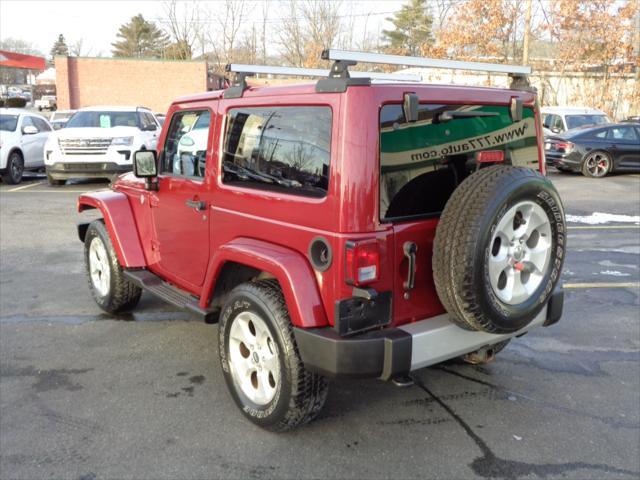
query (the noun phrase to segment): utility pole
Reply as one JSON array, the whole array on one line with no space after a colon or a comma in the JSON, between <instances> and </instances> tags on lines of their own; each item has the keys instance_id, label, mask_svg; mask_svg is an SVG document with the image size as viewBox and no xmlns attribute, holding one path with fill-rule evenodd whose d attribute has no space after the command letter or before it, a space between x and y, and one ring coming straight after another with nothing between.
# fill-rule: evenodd
<instances>
[{"instance_id":1,"label":"utility pole","mask_svg":"<svg viewBox=\"0 0 640 480\"><path fill-rule=\"evenodd\" d=\"M523 44L522 64L527 65L529 61L529 52L530 34L531 28L532 6L532 0L527 0L526 7Z\"/></svg>"}]
</instances>

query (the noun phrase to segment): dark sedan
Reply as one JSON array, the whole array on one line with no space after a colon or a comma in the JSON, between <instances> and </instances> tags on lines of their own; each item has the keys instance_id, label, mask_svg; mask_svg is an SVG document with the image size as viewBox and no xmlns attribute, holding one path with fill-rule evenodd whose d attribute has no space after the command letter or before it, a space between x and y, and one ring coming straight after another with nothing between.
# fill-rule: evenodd
<instances>
[{"instance_id":1,"label":"dark sedan","mask_svg":"<svg viewBox=\"0 0 640 480\"><path fill-rule=\"evenodd\" d=\"M549 137L545 140L545 148L546 164L555 166L559 171L570 171L581 172L586 176L598 178L603 177L611 172L636 171L640 170L640 126L636 125L624 124L610 124L606 126L595 126L571 130L561 135Z\"/></svg>"}]
</instances>

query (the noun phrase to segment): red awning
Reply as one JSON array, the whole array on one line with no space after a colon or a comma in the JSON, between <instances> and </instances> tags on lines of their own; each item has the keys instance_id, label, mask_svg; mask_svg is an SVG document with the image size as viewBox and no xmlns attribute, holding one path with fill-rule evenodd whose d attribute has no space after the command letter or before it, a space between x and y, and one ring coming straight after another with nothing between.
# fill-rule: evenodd
<instances>
[{"instance_id":1,"label":"red awning","mask_svg":"<svg viewBox=\"0 0 640 480\"><path fill-rule=\"evenodd\" d=\"M7 67L43 71L46 69L45 58L36 56L15 53L3 50L0 50L0 66Z\"/></svg>"}]
</instances>

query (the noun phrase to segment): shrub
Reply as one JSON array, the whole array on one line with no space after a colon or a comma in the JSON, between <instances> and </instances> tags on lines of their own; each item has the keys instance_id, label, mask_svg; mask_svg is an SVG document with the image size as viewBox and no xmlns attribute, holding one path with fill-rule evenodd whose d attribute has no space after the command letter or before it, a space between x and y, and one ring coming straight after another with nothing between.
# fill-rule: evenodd
<instances>
[{"instance_id":1,"label":"shrub","mask_svg":"<svg viewBox=\"0 0 640 480\"><path fill-rule=\"evenodd\" d=\"M0 99L0 108L4 107L5 105L5 101L4 99Z\"/></svg>"},{"instance_id":2,"label":"shrub","mask_svg":"<svg viewBox=\"0 0 640 480\"><path fill-rule=\"evenodd\" d=\"M17 97L14 97L6 99L5 103L7 108L22 108L26 106L27 100L24 98Z\"/></svg>"}]
</instances>

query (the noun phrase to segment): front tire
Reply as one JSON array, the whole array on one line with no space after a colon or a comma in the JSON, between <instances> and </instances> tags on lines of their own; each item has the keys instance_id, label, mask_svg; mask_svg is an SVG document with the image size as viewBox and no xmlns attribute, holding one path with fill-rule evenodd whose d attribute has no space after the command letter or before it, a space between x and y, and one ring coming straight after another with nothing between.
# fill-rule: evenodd
<instances>
[{"instance_id":1,"label":"front tire","mask_svg":"<svg viewBox=\"0 0 640 480\"><path fill-rule=\"evenodd\" d=\"M604 152L597 151L588 154L583 161L581 169L583 175L592 178L601 178L606 176L611 171L613 163L610 155Z\"/></svg>"},{"instance_id":2,"label":"front tire","mask_svg":"<svg viewBox=\"0 0 640 480\"><path fill-rule=\"evenodd\" d=\"M50 186L61 186L65 185L66 181L67 180L59 179L54 179L51 175L47 173L47 180Z\"/></svg>"},{"instance_id":3,"label":"front tire","mask_svg":"<svg viewBox=\"0 0 640 480\"><path fill-rule=\"evenodd\" d=\"M87 278L91 292L98 306L108 313L114 314L129 310L135 307L139 300L142 292L140 288L125 278L114 248L104 224L101 220L96 220L89 225L85 237L85 263Z\"/></svg>"},{"instance_id":4,"label":"front tire","mask_svg":"<svg viewBox=\"0 0 640 480\"><path fill-rule=\"evenodd\" d=\"M21 182L24 170L24 161L22 155L18 152L14 150L9 156L6 167L6 173L2 177L4 183L9 184L17 184Z\"/></svg>"},{"instance_id":5,"label":"front tire","mask_svg":"<svg viewBox=\"0 0 640 480\"><path fill-rule=\"evenodd\" d=\"M219 327L219 354L224 377L232 397L244 415L256 425L275 432L290 430L315 418L322 408L327 397L328 385L324 377L306 370L300 358L284 298L276 281L268 280L242 284L231 291L222 311Z\"/></svg>"}]
</instances>

